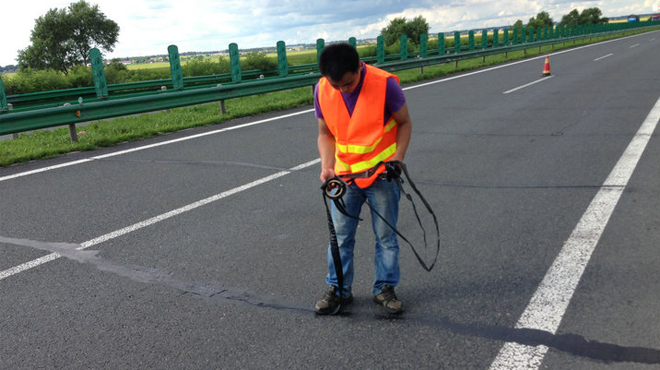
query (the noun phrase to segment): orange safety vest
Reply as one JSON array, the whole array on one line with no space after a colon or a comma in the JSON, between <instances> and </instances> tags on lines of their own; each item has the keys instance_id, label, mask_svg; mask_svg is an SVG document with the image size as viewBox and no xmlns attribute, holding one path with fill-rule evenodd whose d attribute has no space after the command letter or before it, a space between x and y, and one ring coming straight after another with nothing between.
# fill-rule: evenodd
<instances>
[{"instance_id":1,"label":"orange safety vest","mask_svg":"<svg viewBox=\"0 0 660 370\"><path fill-rule=\"evenodd\" d=\"M325 77L319 80L318 99L324 119L329 130L335 138L335 172L338 176L362 172L372 168L382 161L387 161L396 153L397 124L392 117L384 124L385 101L386 97L387 78L392 77L399 81L398 77L375 67L366 64L364 80L352 116L349 113L340 91L332 87ZM378 176L385 171L384 165L368 178L358 178L354 181L359 187L364 188L372 184Z\"/></svg>"}]
</instances>

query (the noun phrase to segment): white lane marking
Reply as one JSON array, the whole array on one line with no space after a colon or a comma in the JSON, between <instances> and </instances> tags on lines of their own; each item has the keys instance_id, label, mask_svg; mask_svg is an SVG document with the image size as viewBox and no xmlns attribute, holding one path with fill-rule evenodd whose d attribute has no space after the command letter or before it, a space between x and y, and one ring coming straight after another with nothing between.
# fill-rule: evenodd
<instances>
[{"instance_id":1,"label":"white lane marking","mask_svg":"<svg viewBox=\"0 0 660 370\"><path fill-rule=\"evenodd\" d=\"M532 82L515 88L507 91L503 92L503 94L508 94L519 90L527 87L531 86L540 82L546 81L555 76L551 75L550 76L544 77L538 80Z\"/></svg>"},{"instance_id":2,"label":"white lane marking","mask_svg":"<svg viewBox=\"0 0 660 370\"><path fill-rule=\"evenodd\" d=\"M635 44L633 45L632 45L628 48L632 48L637 47L641 44Z\"/></svg>"},{"instance_id":3,"label":"white lane marking","mask_svg":"<svg viewBox=\"0 0 660 370\"><path fill-rule=\"evenodd\" d=\"M601 57L594 59L594 61L599 61L603 59L607 58L614 55L612 54L614 53L610 53L610 54L605 55Z\"/></svg>"},{"instance_id":4,"label":"white lane marking","mask_svg":"<svg viewBox=\"0 0 660 370\"><path fill-rule=\"evenodd\" d=\"M419 84L409 87L403 90L412 89L449 81L478 74L512 66L519 64L537 60L539 59L543 59L547 56L551 56L578 51L582 49L606 44L619 41L638 36L639 35L633 35L622 38L603 41L594 44L586 45L556 52L522 60L480 70L442 79Z\"/></svg>"},{"instance_id":5,"label":"white lane marking","mask_svg":"<svg viewBox=\"0 0 660 370\"><path fill-rule=\"evenodd\" d=\"M660 119L660 98L655 105L592 201L537 289L515 327L519 329L533 329L546 331L555 334L582 275L614 209L641 157ZM548 348L545 344L534 347L510 342L506 342L489 369L493 370L516 369L535 370L539 368Z\"/></svg>"},{"instance_id":6,"label":"white lane marking","mask_svg":"<svg viewBox=\"0 0 660 370\"><path fill-rule=\"evenodd\" d=\"M121 155L143 150L198 138L247 127L304 114L315 111L312 109L302 111L265 119L229 127L225 127L220 129L175 139L147 145L130 149L110 153L74 161L51 166L6 176L0 178L0 182L21 177L48 171L60 168L67 167L92 161Z\"/></svg>"},{"instance_id":7,"label":"white lane marking","mask_svg":"<svg viewBox=\"0 0 660 370\"><path fill-rule=\"evenodd\" d=\"M200 207L268 182L287 175L291 173L311 166L315 164L320 163L320 159L316 159L285 170L281 171L254 181L229 190L198 201L137 223L84 242L77 249L82 250L107 241L160 222L193 210ZM59 253L52 253L47 255L0 272L0 280L41 265L57 259L61 257Z\"/></svg>"}]
</instances>

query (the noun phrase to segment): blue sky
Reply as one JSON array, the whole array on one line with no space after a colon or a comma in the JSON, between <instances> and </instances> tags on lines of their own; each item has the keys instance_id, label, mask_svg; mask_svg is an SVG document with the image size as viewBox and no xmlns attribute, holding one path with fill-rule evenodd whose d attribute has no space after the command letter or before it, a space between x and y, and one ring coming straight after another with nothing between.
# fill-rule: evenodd
<instances>
[{"instance_id":1,"label":"blue sky","mask_svg":"<svg viewBox=\"0 0 660 370\"><path fill-rule=\"evenodd\" d=\"M87 0L92 4L97 4L105 15L120 25L120 35L114 51L103 55L107 57L120 57L166 54L168 45L176 44L181 52L223 50L234 41L241 48L273 46L281 39L288 44L313 43L320 37L327 41L346 40L350 37L373 38L395 17L413 18L422 15L429 24L431 33L509 25L521 18L524 23L541 11L546 11L556 21L572 10L598 7L606 17L659 12L660 0L612 0L590 1L568 0L374 0L253 0L249 1L229 0ZM0 7L3 17L0 27L0 66L16 64L17 51L30 45L30 34L36 19L52 8L66 8L72 1L44 0L5 1Z\"/></svg>"}]
</instances>

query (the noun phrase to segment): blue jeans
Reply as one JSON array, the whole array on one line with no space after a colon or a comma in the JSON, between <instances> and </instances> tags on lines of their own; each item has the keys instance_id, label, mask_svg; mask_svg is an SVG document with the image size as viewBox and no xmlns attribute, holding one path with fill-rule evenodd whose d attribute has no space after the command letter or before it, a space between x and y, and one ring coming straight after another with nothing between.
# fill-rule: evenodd
<instances>
[{"instance_id":1,"label":"blue jeans","mask_svg":"<svg viewBox=\"0 0 660 370\"><path fill-rule=\"evenodd\" d=\"M347 213L357 217L366 199L373 208L389 222L392 226L396 227L398 217L400 193L400 189L394 181L378 178L371 186L362 189L353 184L349 186L346 193L343 197ZM399 282L400 277L399 262L399 247L397 233L371 210L372 226L375 237L375 276L373 286L373 294L379 294L383 285L396 286ZM347 216L338 211L333 201L331 211L338 242L342 264L344 298L351 293L354 274L354 266L353 262L355 242L355 236L359 220ZM338 286L334 264L329 245L328 250L328 274L326 278L326 284Z\"/></svg>"}]
</instances>

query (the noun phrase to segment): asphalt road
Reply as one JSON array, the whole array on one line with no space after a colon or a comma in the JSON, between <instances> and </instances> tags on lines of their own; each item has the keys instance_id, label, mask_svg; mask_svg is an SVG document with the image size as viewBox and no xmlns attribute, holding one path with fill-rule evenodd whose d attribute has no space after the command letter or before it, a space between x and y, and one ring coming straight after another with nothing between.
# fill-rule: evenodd
<instances>
[{"instance_id":1,"label":"asphalt road","mask_svg":"<svg viewBox=\"0 0 660 370\"><path fill-rule=\"evenodd\" d=\"M648 369L660 367L660 280L658 276L660 233L660 143L653 131L660 118L660 31L549 55L552 77L541 77L545 56L405 87L414 127L406 162L413 178L437 213L442 235L439 263L429 274L422 269L406 245L402 244L402 281L396 292L407 307L403 316L389 316L372 302L373 248L368 214L358 234L353 304L339 317L316 317L312 309L325 290L327 228L320 190L315 121L311 107L186 131L106 149L0 169L0 369L332 369L592 369ZM401 231L421 243L409 205L402 203ZM547 278L556 266L558 279ZM428 259L434 252L421 250Z\"/></svg>"}]
</instances>

